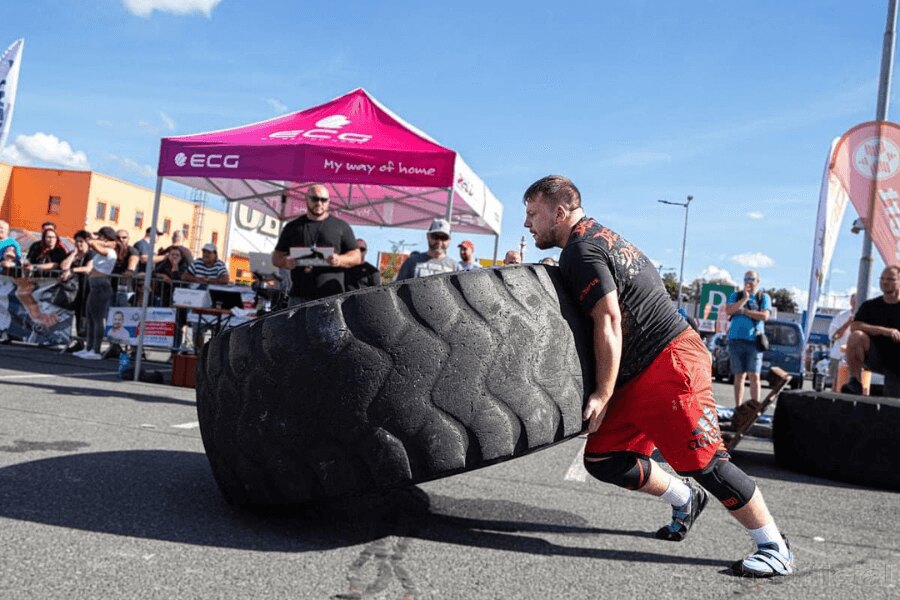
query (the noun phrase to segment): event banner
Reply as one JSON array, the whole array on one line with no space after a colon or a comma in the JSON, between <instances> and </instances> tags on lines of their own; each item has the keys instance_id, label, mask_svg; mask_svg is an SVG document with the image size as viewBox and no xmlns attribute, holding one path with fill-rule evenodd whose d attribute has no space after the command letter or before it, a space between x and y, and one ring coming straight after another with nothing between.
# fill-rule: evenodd
<instances>
[{"instance_id":1,"label":"event banner","mask_svg":"<svg viewBox=\"0 0 900 600\"><path fill-rule=\"evenodd\" d=\"M45 278L10 277L0 274L0 333L12 339L45 346L68 345L71 340L71 332L74 313L72 309L74 299L57 279Z\"/></svg>"},{"instance_id":2,"label":"event banner","mask_svg":"<svg viewBox=\"0 0 900 600\"><path fill-rule=\"evenodd\" d=\"M4 147L9 130L15 104L16 90L24 45L24 39L14 41L0 57L0 150Z\"/></svg>"},{"instance_id":3,"label":"event banner","mask_svg":"<svg viewBox=\"0 0 900 600\"><path fill-rule=\"evenodd\" d=\"M135 346L137 345L141 327L141 307L110 307L106 321L105 334L109 341ZM156 308L148 307L144 341L144 347L160 347L171 348L174 344L176 308Z\"/></svg>"},{"instance_id":4,"label":"event banner","mask_svg":"<svg viewBox=\"0 0 900 600\"><path fill-rule=\"evenodd\" d=\"M885 264L890 265L900 261L900 125L885 121L864 123L853 128L844 134L838 142L831 159L830 170L835 173L863 222Z\"/></svg>"},{"instance_id":5,"label":"event banner","mask_svg":"<svg viewBox=\"0 0 900 600\"><path fill-rule=\"evenodd\" d=\"M409 253L395 252L378 252L378 268L382 275L382 279L385 284L394 280L400 268L405 260L409 257Z\"/></svg>"},{"instance_id":6,"label":"event banner","mask_svg":"<svg viewBox=\"0 0 900 600\"><path fill-rule=\"evenodd\" d=\"M821 291L829 274L831 261L849 199L837 176L831 169L831 158L839 141L835 139L832 143L821 182L811 266L808 300L805 320L804 335L807 342L809 341Z\"/></svg>"}]
</instances>

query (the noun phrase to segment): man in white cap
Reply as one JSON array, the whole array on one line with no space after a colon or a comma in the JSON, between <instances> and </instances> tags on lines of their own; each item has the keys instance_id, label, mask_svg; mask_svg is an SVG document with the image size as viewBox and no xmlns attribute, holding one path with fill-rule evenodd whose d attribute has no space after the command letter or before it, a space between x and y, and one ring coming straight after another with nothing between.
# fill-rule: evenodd
<instances>
[{"instance_id":1,"label":"man in white cap","mask_svg":"<svg viewBox=\"0 0 900 600\"><path fill-rule=\"evenodd\" d=\"M434 219L427 233L428 251L424 253L413 251L401 267L396 279L401 280L416 277L421 277L443 273L453 272L461 270L458 262L446 255L450 242L450 225L448 221L443 219Z\"/></svg>"},{"instance_id":2,"label":"man in white cap","mask_svg":"<svg viewBox=\"0 0 900 600\"><path fill-rule=\"evenodd\" d=\"M229 274L226 266L224 262L218 258L216 244L208 243L202 247L202 257L197 259L192 262L187 273L184 274L182 278L186 281L205 284L229 284Z\"/></svg>"}]
</instances>

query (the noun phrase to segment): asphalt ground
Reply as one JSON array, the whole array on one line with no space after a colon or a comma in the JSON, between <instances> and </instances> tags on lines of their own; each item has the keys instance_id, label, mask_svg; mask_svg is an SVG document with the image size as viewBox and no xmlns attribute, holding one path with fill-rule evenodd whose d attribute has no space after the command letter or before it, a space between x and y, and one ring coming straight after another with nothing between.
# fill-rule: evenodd
<instances>
[{"instance_id":1,"label":"asphalt ground","mask_svg":"<svg viewBox=\"0 0 900 600\"><path fill-rule=\"evenodd\" d=\"M651 533L668 520L669 509L659 500L576 477L581 438L520 459L403 490L276 515L262 515L234 509L224 502L210 473L197 426L193 389L119 381L114 360L90 362L16 344L0 347L0 599L195 598L405 598L594 598L900 598L900 495L787 472L776 467L769 439L745 438L733 460L755 478L796 552L796 575L776 580L752 580L729 575L728 565L753 549L748 537L722 507L711 503L686 542L657 542ZM720 404L731 406L731 387L714 384Z\"/></svg>"}]
</instances>

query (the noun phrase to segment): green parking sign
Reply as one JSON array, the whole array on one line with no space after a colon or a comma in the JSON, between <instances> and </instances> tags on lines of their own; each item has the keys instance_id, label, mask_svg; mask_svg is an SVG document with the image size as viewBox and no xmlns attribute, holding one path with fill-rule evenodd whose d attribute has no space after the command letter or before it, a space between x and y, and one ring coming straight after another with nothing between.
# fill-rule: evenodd
<instances>
[{"instance_id":1,"label":"green parking sign","mask_svg":"<svg viewBox=\"0 0 900 600\"><path fill-rule=\"evenodd\" d=\"M735 292L737 288L733 286L725 284L720 284L704 283L701 288L699 312L698 319L717 321L720 309L724 315L724 312L728 297L731 293Z\"/></svg>"}]
</instances>

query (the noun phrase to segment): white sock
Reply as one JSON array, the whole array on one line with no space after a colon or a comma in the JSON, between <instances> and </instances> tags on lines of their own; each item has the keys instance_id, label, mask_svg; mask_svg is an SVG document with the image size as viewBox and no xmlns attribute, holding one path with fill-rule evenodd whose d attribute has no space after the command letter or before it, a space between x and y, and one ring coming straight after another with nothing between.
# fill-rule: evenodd
<instances>
[{"instance_id":1,"label":"white sock","mask_svg":"<svg viewBox=\"0 0 900 600\"><path fill-rule=\"evenodd\" d=\"M682 480L672 476L666 491L660 496L676 508L686 505L691 499L691 488Z\"/></svg>"},{"instance_id":2,"label":"white sock","mask_svg":"<svg viewBox=\"0 0 900 600\"><path fill-rule=\"evenodd\" d=\"M773 521L757 529L748 529L748 532L758 546L765 543L777 543L780 553L787 554L787 549L784 540L775 523Z\"/></svg>"}]
</instances>

